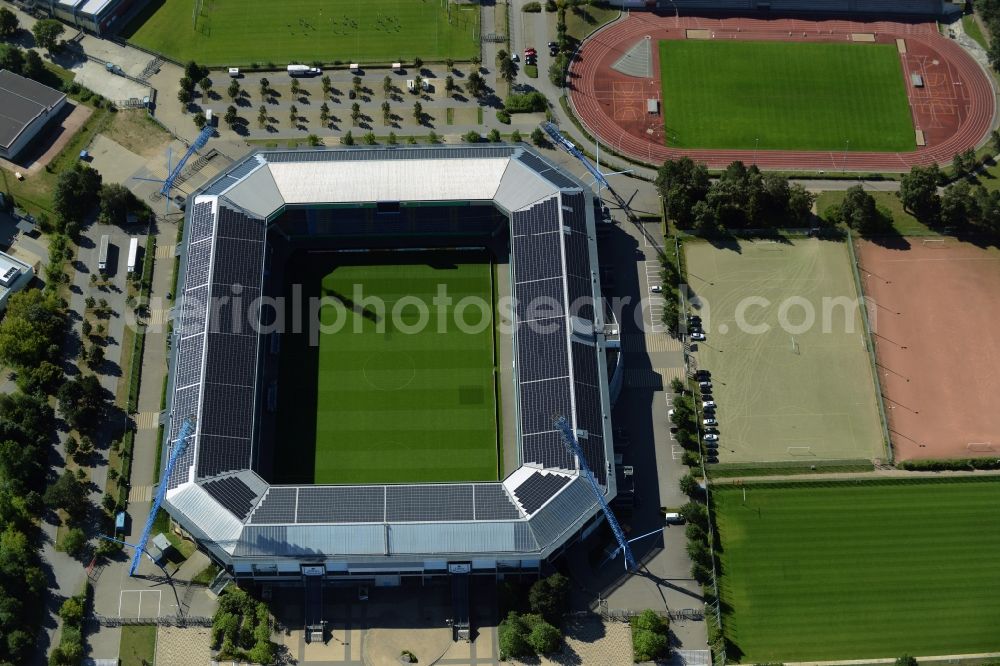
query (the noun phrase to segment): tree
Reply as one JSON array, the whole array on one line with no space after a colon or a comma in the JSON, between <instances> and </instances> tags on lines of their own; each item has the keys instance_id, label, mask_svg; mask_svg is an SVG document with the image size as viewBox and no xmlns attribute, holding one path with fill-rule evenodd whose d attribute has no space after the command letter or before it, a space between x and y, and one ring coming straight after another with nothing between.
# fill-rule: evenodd
<instances>
[{"instance_id":1,"label":"tree","mask_svg":"<svg viewBox=\"0 0 1000 666\"><path fill-rule=\"evenodd\" d=\"M269 118L266 107L263 104L259 106L257 119L259 127L264 130L268 122Z\"/></svg>"},{"instance_id":2,"label":"tree","mask_svg":"<svg viewBox=\"0 0 1000 666\"><path fill-rule=\"evenodd\" d=\"M35 80L39 80L46 75L46 70L43 61L36 51L32 50L27 50L25 56L23 71L23 75L28 78Z\"/></svg>"},{"instance_id":3,"label":"tree","mask_svg":"<svg viewBox=\"0 0 1000 666\"><path fill-rule=\"evenodd\" d=\"M511 134L511 141L515 143L522 141L522 137L518 129L515 128Z\"/></svg>"},{"instance_id":4,"label":"tree","mask_svg":"<svg viewBox=\"0 0 1000 666\"><path fill-rule=\"evenodd\" d=\"M41 47L46 49L50 54L56 48L58 39L63 35L65 29L62 23L54 19L40 19L35 24L32 30L36 43Z\"/></svg>"},{"instance_id":5,"label":"tree","mask_svg":"<svg viewBox=\"0 0 1000 666\"><path fill-rule=\"evenodd\" d=\"M390 131L389 136L388 134L387 141L388 145L398 145L398 140L397 136L394 131Z\"/></svg>"},{"instance_id":6,"label":"tree","mask_svg":"<svg viewBox=\"0 0 1000 666\"><path fill-rule=\"evenodd\" d=\"M237 79L233 79L228 87L227 92L228 95L231 100L236 100L240 96L241 92L241 87ZM293 78L293 83L295 81Z\"/></svg>"},{"instance_id":7,"label":"tree","mask_svg":"<svg viewBox=\"0 0 1000 666\"><path fill-rule=\"evenodd\" d=\"M508 57L500 61L498 65L500 77L509 84L513 82L516 77L516 67L512 60Z\"/></svg>"},{"instance_id":8,"label":"tree","mask_svg":"<svg viewBox=\"0 0 1000 666\"><path fill-rule=\"evenodd\" d=\"M941 202L940 221L945 227L960 227L970 224L978 224L980 220L978 200L973 196L972 186L965 180L960 180L945 189Z\"/></svg>"},{"instance_id":9,"label":"tree","mask_svg":"<svg viewBox=\"0 0 1000 666\"><path fill-rule=\"evenodd\" d=\"M880 233L886 231L890 225L877 209L874 197L863 189L863 185L859 184L850 188L846 191L844 199L840 205L837 217L842 222L863 235L868 235Z\"/></svg>"},{"instance_id":10,"label":"tree","mask_svg":"<svg viewBox=\"0 0 1000 666\"><path fill-rule=\"evenodd\" d=\"M418 71L422 69L423 63L422 59L418 57L415 57L413 63L414 61L414 68L418 70Z\"/></svg>"},{"instance_id":11,"label":"tree","mask_svg":"<svg viewBox=\"0 0 1000 666\"><path fill-rule=\"evenodd\" d=\"M482 137L476 130L471 130L462 135L462 141L468 143L477 143L481 141Z\"/></svg>"},{"instance_id":12,"label":"tree","mask_svg":"<svg viewBox=\"0 0 1000 666\"><path fill-rule=\"evenodd\" d=\"M413 110L413 115L414 121L418 124L423 124L423 113L422 104L418 101L414 103Z\"/></svg>"},{"instance_id":13,"label":"tree","mask_svg":"<svg viewBox=\"0 0 1000 666\"><path fill-rule=\"evenodd\" d=\"M537 127L532 130L530 137L532 142L536 146L542 146L545 142L545 137L544 132L539 128Z\"/></svg>"},{"instance_id":14,"label":"tree","mask_svg":"<svg viewBox=\"0 0 1000 666\"><path fill-rule=\"evenodd\" d=\"M447 58L445 61L446 68L449 72L454 70L454 66L455 62L452 58Z\"/></svg>"},{"instance_id":15,"label":"tree","mask_svg":"<svg viewBox=\"0 0 1000 666\"><path fill-rule=\"evenodd\" d=\"M528 644L539 654L550 654L557 651L562 641L562 634L555 626L541 619L533 625L530 632L527 637Z\"/></svg>"},{"instance_id":16,"label":"tree","mask_svg":"<svg viewBox=\"0 0 1000 666\"><path fill-rule=\"evenodd\" d=\"M428 135L428 143L432 144L436 144L440 142L439 138L435 131L432 130ZM415 143L414 137L410 137L411 143Z\"/></svg>"},{"instance_id":17,"label":"tree","mask_svg":"<svg viewBox=\"0 0 1000 666\"><path fill-rule=\"evenodd\" d=\"M22 74L24 65L24 57L20 48L15 45L7 44L0 44L0 69L6 69L14 73Z\"/></svg>"},{"instance_id":18,"label":"tree","mask_svg":"<svg viewBox=\"0 0 1000 666\"><path fill-rule=\"evenodd\" d=\"M361 115L360 106L356 101L352 104L351 113L352 123L356 126Z\"/></svg>"},{"instance_id":19,"label":"tree","mask_svg":"<svg viewBox=\"0 0 1000 666\"><path fill-rule=\"evenodd\" d=\"M490 142L500 142L502 137L499 131L495 127L487 133L487 140Z\"/></svg>"},{"instance_id":20,"label":"tree","mask_svg":"<svg viewBox=\"0 0 1000 666\"><path fill-rule=\"evenodd\" d=\"M794 225L799 226L805 224L810 218L816 197L802 186L800 183L792 183L789 188L787 209L789 221Z\"/></svg>"},{"instance_id":21,"label":"tree","mask_svg":"<svg viewBox=\"0 0 1000 666\"><path fill-rule=\"evenodd\" d=\"M77 527L74 527L67 531L62 540L61 545L62 550L71 556L76 557L82 554L86 548L88 540L83 530Z\"/></svg>"},{"instance_id":22,"label":"tree","mask_svg":"<svg viewBox=\"0 0 1000 666\"><path fill-rule=\"evenodd\" d=\"M178 101L184 106L182 110L186 111L187 104L190 104L193 98L191 91L181 87L178 91L177 96Z\"/></svg>"},{"instance_id":23,"label":"tree","mask_svg":"<svg viewBox=\"0 0 1000 666\"><path fill-rule=\"evenodd\" d=\"M59 339L65 326L66 316L59 298L55 294L36 289L30 289L11 295L4 318L0 322L0 362L20 370L39 366L44 361L53 361L58 353L58 345L53 344ZM56 347L54 355L52 352L52 346Z\"/></svg>"},{"instance_id":24,"label":"tree","mask_svg":"<svg viewBox=\"0 0 1000 666\"><path fill-rule=\"evenodd\" d=\"M231 129L233 129L238 120L238 116L236 107L232 105L229 105L224 116L224 120Z\"/></svg>"},{"instance_id":25,"label":"tree","mask_svg":"<svg viewBox=\"0 0 1000 666\"><path fill-rule=\"evenodd\" d=\"M320 108L320 117L321 123L325 128L328 124L330 119L330 109L329 105L324 101Z\"/></svg>"},{"instance_id":26,"label":"tree","mask_svg":"<svg viewBox=\"0 0 1000 666\"><path fill-rule=\"evenodd\" d=\"M209 92L212 86L212 81L209 77L205 77L200 80L197 85L201 89L204 96L208 97ZM233 86L231 84L230 88Z\"/></svg>"},{"instance_id":27,"label":"tree","mask_svg":"<svg viewBox=\"0 0 1000 666\"><path fill-rule=\"evenodd\" d=\"M679 485L681 492L690 497L700 496L701 492L701 488L696 479L692 474L688 473L683 476L680 480Z\"/></svg>"},{"instance_id":28,"label":"tree","mask_svg":"<svg viewBox=\"0 0 1000 666\"><path fill-rule=\"evenodd\" d=\"M352 79L352 88L359 96L362 91L362 80L360 76L354 76Z\"/></svg>"},{"instance_id":29,"label":"tree","mask_svg":"<svg viewBox=\"0 0 1000 666\"><path fill-rule=\"evenodd\" d=\"M301 89L299 81L297 78L293 78L292 80L290 89L293 96L297 96Z\"/></svg>"},{"instance_id":30,"label":"tree","mask_svg":"<svg viewBox=\"0 0 1000 666\"><path fill-rule=\"evenodd\" d=\"M416 75L413 80L413 84L412 93L416 95L420 95L422 91L423 85L423 80L420 75Z\"/></svg>"},{"instance_id":31,"label":"tree","mask_svg":"<svg viewBox=\"0 0 1000 666\"><path fill-rule=\"evenodd\" d=\"M126 187L117 183L110 183L101 185L99 193L100 218L102 222L110 224L124 224L127 220L127 214L139 203L133 193Z\"/></svg>"},{"instance_id":32,"label":"tree","mask_svg":"<svg viewBox=\"0 0 1000 666\"><path fill-rule=\"evenodd\" d=\"M350 146L354 145L354 139L350 130L348 130L341 138L341 143L346 146Z\"/></svg>"},{"instance_id":33,"label":"tree","mask_svg":"<svg viewBox=\"0 0 1000 666\"><path fill-rule=\"evenodd\" d=\"M686 521L697 525L707 532L708 528L708 517L707 510L703 504L691 501L681 507L679 511Z\"/></svg>"},{"instance_id":34,"label":"tree","mask_svg":"<svg viewBox=\"0 0 1000 666\"><path fill-rule=\"evenodd\" d=\"M687 391L684 382L679 377L673 377L670 382L670 387L671 391L675 394L683 394Z\"/></svg>"},{"instance_id":35,"label":"tree","mask_svg":"<svg viewBox=\"0 0 1000 666\"><path fill-rule=\"evenodd\" d=\"M16 15L6 7L0 8L0 38L10 38L17 34L20 28L19 21Z\"/></svg>"},{"instance_id":36,"label":"tree","mask_svg":"<svg viewBox=\"0 0 1000 666\"><path fill-rule=\"evenodd\" d=\"M454 78L452 75L447 75L445 81L445 91L447 95L451 96L456 88Z\"/></svg>"},{"instance_id":37,"label":"tree","mask_svg":"<svg viewBox=\"0 0 1000 666\"><path fill-rule=\"evenodd\" d=\"M44 495L45 504L53 509L62 509L72 514L78 515L81 510L85 509L87 500L87 491L84 485L79 481L73 473L65 469L60 477L46 488Z\"/></svg>"},{"instance_id":38,"label":"tree","mask_svg":"<svg viewBox=\"0 0 1000 666\"><path fill-rule=\"evenodd\" d=\"M995 129L991 131L990 138L990 145L993 155L1000 154L1000 130Z\"/></svg>"},{"instance_id":39,"label":"tree","mask_svg":"<svg viewBox=\"0 0 1000 666\"><path fill-rule=\"evenodd\" d=\"M73 166L59 175L54 192L54 200L55 208L62 222L79 221L97 205L102 178L98 172L78 160Z\"/></svg>"},{"instance_id":40,"label":"tree","mask_svg":"<svg viewBox=\"0 0 1000 666\"><path fill-rule=\"evenodd\" d=\"M262 78L259 85L260 87L260 94L262 98L267 97L270 91L270 86L268 78ZM328 80L328 77L325 78Z\"/></svg>"},{"instance_id":41,"label":"tree","mask_svg":"<svg viewBox=\"0 0 1000 666\"><path fill-rule=\"evenodd\" d=\"M87 375L72 379L62 384L56 394L60 410L66 418L70 426L82 432L96 427L100 415L104 408L104 390L95 376Z\"/></svg>"},{"instance_id":42,"label":"tree","mask_svg":"<svg viewBox=\"0 0 1000 666\"><path fill-rule=\"evenodd\" d=\"M528 629L525 622L518 613L512 611L498 626L498 643L501 660L525 656L531 654L531 646L528 642Z\"/></svg>"},{"instance_id":43,"label":"tree","mask_svg":"<svg viewBox=\"0 0 1000 666\"><path fill-rule=\"evenodd\" d=\"M569 581L566 576L556 573L546 578L536 581L530 588L528 597L530 610L540 615L547 621L557 625L566 611L569 591Z\"/></svg>"},{"instance_id":44,"label":"tree","mask_svg":"<svg viewBox=\"0 0 1000 666\"><path fill-rule=\"evenodd\" d=\"M687 156L678 160L668 160L659 168L655 183L664 202L664 207L667 217L675 222L680 228L691 228L694 224L694 205L704 200L707 195L710 184L707 168L704 164L697 164Z\"/></svg>"},{"instance_id":45,"label":"tree","mask_svg":"<svg viewBox=\"0 0 1000 666\"><path fill-rule=\"evenodd\" d=\"M293 103L289 110L289 116L290 124L294 126L298 124L298 112L297 108Z\"/></svg>"},{"instance_id":46,"label":"tree","mask_svg":"<svg viewBox=\"0 0 1000 666\"><path fill-rule=\"evenodd\" d=\"M669 648L669 641L667 636L644 630L638 630L633 632L633 638L634 660L638 662L653 661L658 659L666 654Z\"/></svg>"},{"instance_id":47,"label":"tree","mask_svg":"<svg viewBox=\"0 0 1000 666\"><path fill-rule=\"evenodd\" d=\"M208 75L209 69L206 67L198 65L194 60L191 60L186 63L184 68L185 76L195 83Z\"/></svg>"},{"instance_id":48,"label":"tree","mask_svg":"<svg viewBox=\"0 0 1000 666\"><path fill-rule=\"evenodd\" d=\"M909 655L904 655L899 657L895 661L895 666L918 666L918 661L916 658Z\"/></svg>"},{"instance_id":49,"label":"tree","mask_svg":"<svg viewBox=\"0 0 1000 666\"><path fill-rule=\"evenodd\" d=\"M936 224L940 206L940 199L937 193L937 189L940 178L940 172L936 164L929 167L914 166L909 173L902 177L900 183L899 197L905 209L926 224Z\"/></svg>"},{"instance_id":50,"label":"tree","mask_svg":"<svg viewBox=\"0 0 1000 666\"><path fill-rule=\"evenodd\" d=\"M473 71L467 79L466 88L470 95L477 98L481 97L485 92L485 81L478 71Z\"/></svg>"},{"instance_id":51,"label":"tree","mask_svg":"<svg viewBox=\"0 0 1000 666\"><path fill-rule=\"evenodd\" d=\"M480 55L476 54L471 58L471 62L478 73L482 61Z\"/></svg>"},{"instance_id":52,"label":"tree","mask_svg":"<svg viewBox=\"0 0 1000 666\"><path fill-rule=\"evenodd\" d=\"M381 104L383 119L383 123L387 125L391 122L391 107L390 102L386 101Z\"/></svg>"}]
</instances>

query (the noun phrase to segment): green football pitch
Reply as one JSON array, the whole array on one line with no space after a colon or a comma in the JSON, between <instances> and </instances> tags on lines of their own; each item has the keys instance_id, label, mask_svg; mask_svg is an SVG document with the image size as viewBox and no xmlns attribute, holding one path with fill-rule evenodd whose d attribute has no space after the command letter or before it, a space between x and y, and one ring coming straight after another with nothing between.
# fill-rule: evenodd
<instances>
[{"instance_id":1,"label":"green football pitch","mask_svg":"<svg viewBox=\"0 0 1000 666\"><path fill-rule=\"evenodd\" d=\"M269 0L155 0L123 32L123 36L134 44L166 55L181 62L191 59L210 66L241 66L272 63L282 66L293 60L302 61L381 63L412 61L416 56L426 60L470 60L478 51L479 19L478 7L449 6L449 0L295 0L277 2Z\"/></svg>"},{"instance_id":2,"label":"green football pitch","mask_svg":"<svg viewBox=\"0 0 1000 666\"><path fill-rule=\"evenodd\" d=\"M682 148L859 151L897 152L915 150L915 134L899 57L895 45L881 44L758 42L711 40L671 40L659 42L666 145Z\"/></svg>"},{"instance_id":3,"label":"green football pitch","mask_svg":"<svg viewBox=\"0 0 1000 666\"><path fill-rule=\"evenodd\" d=\"M987 478L958 480L811 483L764 487L746 486L745 502L742 488L731 487L712 490L721 539L721 598L728 609L722 621L731 644L729 658L747 663L880 658L980 653L1000 651L1000 557L1000 483Z\"/></svg>"},{"instance_id":4,"label":"green football pitch","mask_svg":"<svg viewBox=\"0 0 1000 666\"><path fill-rule=\"evenodd\" d=\"M275 479L280 482L339 484L475 481L498 480L498 441L492 267L484 256L454 253L394 253L383 263L345 263L320 278L322 294L337 304L323 306L319 317L326 329L319 334L318 347L293 338L282 352L278 422L281 441L286 443L275 455ZM453 303L439 306L432 300L444 288ZM468 297L481 300L483 308L457 305ZM420 303L426 304L426 324L421 324Z\"/></svg>"}]
</instances>

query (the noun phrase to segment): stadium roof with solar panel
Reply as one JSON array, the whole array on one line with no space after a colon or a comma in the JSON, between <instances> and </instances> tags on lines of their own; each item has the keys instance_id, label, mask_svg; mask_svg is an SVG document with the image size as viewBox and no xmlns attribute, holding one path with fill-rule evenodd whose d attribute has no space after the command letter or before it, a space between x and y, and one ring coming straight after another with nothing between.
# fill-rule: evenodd
<instances>
[{"instance_id":1,"label":"stadium roof with solar panel","mask_svg":"<svg viewBox=\"0 0 1000 666\"><path fill-rule=\"evenodd\" d=\"M368 572L429 574L463 562L474 572L532 568L557 553L600 513L599 501L553 422L563 415L571 425L606 500L615 498L605 314L593 304L599 293L593 193L526 146L435 147L387 149L265 151L253 153L189 197L173 332L165 458L186 419L195 426L168 479L165 506L175 521L236 577L298 577L303 567L323 564L328 577ZM454 410L485 404L497 451L496 473L466 481L320 483L319 462L333 470L359 458L375 465L401 447L409 456L407 428L435 404L364 422L354 431L339 430L355 416L343 407L356 398L348 374L336 375L331 389L313 390L316 351L291 358L295 335L279 330L264 300L289 293L289 284L308 265L318 275L344 263L365 264L368 257L421 263L419 252L433 252L433 261L475 248L490 250L496 277L494 297L511 296L510 335L497 337L496 366L485 369L490 391L497 375L496 424L481 391L458 390ZM284 408L322 410L332 389L334 416L316 426L309 418L281 416ZM447 446L461 447L462 430L448 430L463 412L453 410L435 421ZM446 398L454 393L446 376L431 387ZM363 343L399 345L400 336L362 339ZM394 435L384 442L374 430L390 420ZM527 306L538 298L546 298L544 316ZM340 338L318 343L320 359ZM427 478L434 479L435 451L431 451ZM308 471L282 472L300 461ZM346 478L379 478L353 473Z\"/></svg>"}]
</instances>

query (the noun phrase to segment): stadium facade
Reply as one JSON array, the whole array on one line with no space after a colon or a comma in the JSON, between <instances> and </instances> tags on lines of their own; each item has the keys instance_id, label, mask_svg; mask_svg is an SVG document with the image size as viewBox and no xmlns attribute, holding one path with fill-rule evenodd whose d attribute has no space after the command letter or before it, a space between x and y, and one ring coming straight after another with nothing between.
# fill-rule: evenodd
<instances>
[{"instance_id":1,"label":"stadium facade","mask_svg":"<svg viewBox=\"0 0 1000 666\"><path fill-rule=\"evenodd\" d=\"M163 457L167 458L184 421L191 420L194 430L168 478L164 505L176 523L238 580L296 581L319 572L332 579L446 574L449 570L476 573L534 570L602 520L596 494L552 424L558 415L568 418L607 502L616 496L607 357L621 359L606 339L596 251L595 199L590 189L525 146L512 146L280 151L259 151L240 161L188 198L174 326ZM468 245L470 235L497 230L463 228L461 211L477 207L504 221L513 306L512 373L518 459L502 482L366 485L270 485L267 461L287 444L273 426L274 392L283 388L269 380L280 357L280 332L264 330L258 298L273 293L280 244L350 246L356 252L407 236L409 244ZM530 326L527 305L538 297L555 304L545 328Z\"/></svg>"}]
</instances>

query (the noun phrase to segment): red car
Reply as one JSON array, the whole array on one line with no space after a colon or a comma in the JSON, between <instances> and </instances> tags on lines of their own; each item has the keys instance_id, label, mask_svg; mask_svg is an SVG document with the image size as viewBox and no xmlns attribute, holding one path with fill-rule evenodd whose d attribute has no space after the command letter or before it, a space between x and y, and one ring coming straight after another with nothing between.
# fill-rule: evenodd
<instances>
[{"instance_id":1,"label":"red car","mask_svg":"<svg viewBox=\"0 0 1000 666\"><path fill-rule=\"evenodd\" d=\"M537 51L533 48L529 48L531 47L525 49L524 53L525 57L531 56L535 56L537 55Z\"/></svg>"}]
</instances>

